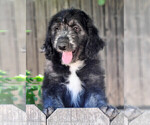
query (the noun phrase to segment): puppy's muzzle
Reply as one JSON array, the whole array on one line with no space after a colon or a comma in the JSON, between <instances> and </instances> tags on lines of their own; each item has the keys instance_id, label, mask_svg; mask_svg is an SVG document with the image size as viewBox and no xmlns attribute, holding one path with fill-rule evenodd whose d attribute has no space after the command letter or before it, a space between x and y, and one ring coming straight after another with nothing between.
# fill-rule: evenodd
<instances>
[{"instance_id":1,"label":"puppy's muzzle","mask_svg":"<svg viewBox=\"0 0 150 125\"><path fill-rule=\"evenodd\" d=\"M68 49L69 47L69 38L67 37L61 37L59 38L58 39L57 44L57 48L63 51Z\"/></svg>"}]
</instances>

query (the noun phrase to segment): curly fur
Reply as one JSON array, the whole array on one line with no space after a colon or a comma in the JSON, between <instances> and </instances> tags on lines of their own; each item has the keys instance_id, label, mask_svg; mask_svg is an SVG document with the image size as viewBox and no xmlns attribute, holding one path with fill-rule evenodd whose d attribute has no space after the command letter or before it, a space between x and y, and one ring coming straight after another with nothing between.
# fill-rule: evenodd
<instances>
[{"instance_id":1,"label":"curly fur","mask_svg":"<svg viewBox=\"0 0 150 125\"><path fill-rule=\"evenodd\" d=\"M49 24L49 25L44 46L45 50L45 55L47 60L45 69L44 80L42 90L43 88L43 103L44 109L51 107L55 108L70 107L100 107L106 105L106 101L104 83L104 72L101 67L101 63L98 57L98 51L104 48L104 43L98 35L98 31L94 25L92 21L87 14L80 10L76 9L68 9L59 12L53 16ZM76 20L81 27L81 31L77 33L73 32L72 28L67 32L72 32L73 35L71 36L74 42L73 44L77 46L77 51L79 51L74 60L75 61L68 65L63 65L61 59L62 53L53 45L57 35L60 35L60 33L53 33L55 32L53 28L55 24L68 25L70 20ZM77 97L74 99L72 94ZM72 89L78 89L77 90Z\"/></svg>"}]
</instances>

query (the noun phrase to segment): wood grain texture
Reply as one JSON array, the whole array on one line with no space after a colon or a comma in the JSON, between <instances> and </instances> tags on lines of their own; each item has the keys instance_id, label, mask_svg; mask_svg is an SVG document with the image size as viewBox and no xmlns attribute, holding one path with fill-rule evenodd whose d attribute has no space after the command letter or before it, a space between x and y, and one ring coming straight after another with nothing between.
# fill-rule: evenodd
<instances>
[{"instance_id":1,"label":"wood grain texture","mask_svg":"<svg viewBox=\"0 0 150 125\"><path fill-rule=\"evenodd\" d=\"M8 72L10 76L14 76L18 74L19 73L18 62L19 62L18 55L18 50L16 40L16 34L15 19L13 19L14 17L14 6L13 1L5 0L1 0L0 3L0 30L6 30L6 32L0 33L0 46L1 58L0 63L1 61L1 65L0 69L4 70Z\"/></svg>"},{"instance_id":2,"label":"wood grain texture","mask_svg":"<svg viewBox=\"0 0 150 125\"><path fill-rule=\"evenodd\" d=\"M14 17L15 17L16 35L16 43L18 48L17 50L18 56L17 54L18 58L18 67L19 68L18 71L19 69L18 73L20 74L24 74L25 76L26 72L25 74L26 70L26 31L25 33L26 29L26 8L25 4L26 6L26 1L15 0L14 3L15 13Z\"/></svg>"},{"instance_id":3,"label":"wood grain texture","mask_svg":"<svg viewBox=\"0 0 150 125\"><path fill-rule=\"evenodd\" d=\"M144 113L129 123L129 125L150 125L150 111L145 111Z\"/></svg>"},{"instance_id":4,"label":"wood grain texture","mask_svg":"<svg viewBox=\"0 0 150 125\"><path fill-rule=\"evenodd\" d=\"M119 93L118 84L118 78L117 73L118 75L117 57L117 53L116 44L117 46L116 37L116 18L115 20L116 12L116 7L115 0L108 0L107 2L107 6L105 8L106 15L105 16L105 24L106 32L105 30L106 38L106 66L107 64L106 73L106 86L107 95L109 98L109 103L114 105L118 105L119 103L118 97Z\"/></svg>"},{"instance_id":5,"label":"wood grain texture","mask_svg":"<svg viewBox=\"0 0 150 125\"><path fill-rule=\"evenodd\" d=\"M57 109L47 120L47 125L109 125L109 121L108 117L103 114L100 110L101 109L95 108L89 108L91 109L86 108L82 109L84 108L75 108L69 109L70 108L66 109Z\"/></svg>"},{"instance_id":6,"label":"wood grain texture","mask_svg":"<svg viewBox=\"0 0 150 125\"><path fill-rule=\"evenodd\" d=\"M0 105L0 125L26 125L26 113L18 108L12 105Z\"/></svg>"},{"instance_id":7,"label":"wood grain texture","mask_svg":"<svg viewBox=\"0 0 150 125\"><path fill-rule=\"evenodd\" d=\"M46 23L48 28L48 24L50 20L50 19L53 15L57 13L57 4L56 0L46 0L46 4L45 2L46 6L46 20L47 22Z\"/></svg>"},{"instance_id":8,"label":"wood grain texture","mask_svg":"<svg viewBox=\"0 0 150 125\"><path fill-rule=\"evenodd\" d=\"M27 45L26 49L27 47L26 58L26 66L27 70L31 71L33 76L37 74L38 74L38 59L37 57L38 53L37 48L36 37L35 33L36 35L35 19L35 2L34 4L33 0L27 0L26 3L27 8L25 9L27 10L26 15L26 26L27 30L31 30L31 32L27 33L26 38L26 47Z\"/></svg>"},{"instance_id":9,"label":"wood grain texture","mask_svg":"<svg viewBox=\"0 0 150 125\"><path fill-rule=\"evenodd\" d=\"M80 9L81 7L80 0L69 0L69 7L72 8Z\"/></svg>"},{"instance_id":10,"label":"wood grain texture","mask_svg":"<svg viewBox=\"0 0 150 125\"><path fill-rule=\"evenodd\" d=\"M122 113L121 111L117 117L115 117L115 118L111 123L111 125L128 125L128 120L124 115L123 110Z\"/></svg>"},{"instance_id":11,"label":"wood grain texture","mask_svg":"<svg viewBox=\"0 0 150 125\"><path fill-rule=\"evenodd\" d=\"M150 105L150 101L148 95L150 95L150 84L149 86L150 80L150 65L149 67L150 61L150 56L149 52L150 48L150 40L149 36L150 32L150 17L146 15L150 15L150 1L146 1L146 0L141 3L141 1L139 1L139 7L138 9L142 11L139 11L139 31L140 37L139 35L140 42L139 46L140 48L141 56L139 61L141 62L141 83L142 81L141 91L142 101L144 105L148 106Z\"/></svg>"},{"instance_id":12,"label":"wood grain texture","mask_svg":"<svg viewBox=\"0 0 150 125\"><path fill-rule=\"evenodd\" d=\"M133 2L127 0L125 3L125 29L126 29L124 37L125 42L124 47L124 67L125 73L124 71L125 82L124 80L125 84L124 88L125 94L125 103L129 105L133 105L140 104L141 100L141 93L140 88L141 90L140 73L140 66L139 57L140 59L138 44L139 44L139 40L137 38L137 24L135 23L136 19L135 15L136 11L136 0L131 1ZM136 100L135 102L132 100ZM130 97L130 98L127 97L131 96Z\"/></svg>"},{"instance_id":13,"label":"wood grain texture","mask_svg":"<svg viewBox=\"0 0 150 125\"><path fill-rule=\"evenodd\" d=\"M69 6L68 0L56 0L57 4L57 10L59 11L65 9L67 9Z\"/></svg>"},{"instance_id":14,"label":"wood grain texture","mask_svg":"<svg viewBox=\"0 0 150 125\"><path fill-rule=\"evenodd\" d=\"M118 86L117 84L118 88L118 104L120 105L124 105L124 0L120 0L116 2L116 17L115 15L116 21L116 40L117 44L116 42L117 56L117 65L118 69L117 74Z\"/></svg>"},{"instance_id":15,"label":"wood grain texture","mask_svg":"<svg viewBox=\"0 0 150 125\"><path fill-rule=\"evenodd\" d=\"M84 11L92 18L93 14L92 16L92 0L81 0L81 9Z\"/></svg>"},{"instance_id":16,"label":"wood grain texture","mask_svg":"<svg viewBox=\"0 0 150 125\"><path fill-rule=\"evenodd\" d=\"M45 114L44 114L34 105L26 105L26 109L27 121L27 125L46 125L46 118Z\"/></svg>"},{"instance_id":17,"label":"wood grain texture","mask_svg":"<svg viewBox=\"0 0 150 125\"><path fill-rule=\"evenodd\" d=\"M44 69L45 59L44 53L40 53L40 48L43 46L46 34L46 28L45 13L45 0L37 0L35 3L35 11L36 27L36 35L37 49L36 47L38 56L37 59L38 57L38 75L39 73L43 74L44 70L42 69Z\"/></svg>"},{"instance_id":18,"label":"wood grain texture","mask_svg":"<svg viewBox=\"0 0 150 125\"><path fill-rule=\"evenodd\" d=\"M125 58L124 62L125 76L124 74L125 80L125 84L124 88L125 92L125 99L126 104L135 106L150 105L150 101L148 96L150 93L150 87L148 84L150 80L149 73L150 69L149 67L150 57L148 53L149 48L150 46L149 35L148 35L150 32L148 23L150 19L148 17L147 19L147 14L150 14L150 10L148 6L150 3L149 1L143 1L142 4L140 0L133 0L132 2L127 0L125 3L125 34L124 38L125 42L125 49L124 54Z\"/></svg>"},{"instance_id":19,"label":"wood grain texture","mask_svg":"<svg viewBox=\"0 0 150 125\"><path fill-rule=\"evenodd\" d=\"M149 120L150 114L150 110L143 110L137 109L138 111L142 112L144 112L139 115L135 117L134 118L132 121L130 121L124 116L124 112L125 111L121 110L119 115L117 115L111 122L109 119L106 115L97 108L63 108L57 109L46 119L45 113L44 115L42 111L41 111L34 105L26 105L26 113L18 108L12 105L0 105L0 125L129 125L150 125L150 118ZM135 109L137 108L133 107L134 113L133 111L130 116L135 116L136 110L134 110Z\"/></svg>"}]
</instances>

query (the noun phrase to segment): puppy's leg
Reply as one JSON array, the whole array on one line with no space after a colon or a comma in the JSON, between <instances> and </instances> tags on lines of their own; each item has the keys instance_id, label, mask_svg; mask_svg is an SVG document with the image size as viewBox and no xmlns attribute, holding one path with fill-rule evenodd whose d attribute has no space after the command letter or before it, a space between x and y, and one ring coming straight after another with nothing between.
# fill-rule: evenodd
<instances>
[{"instance_id":1,"label":"puppy's leg","mask_svg":"<svg viewBox=\"0 0 150 125\"><path fill-rule=\"evenodd\" d=\"M43 111L47 116L47 117L52 114L55 109L58 108L63 108L64 107L63 102L61 98L62 97L62 93L58 90L55 88L51 87L51 89L47 88L43 88L43 93L42 91L43 96L42 94L43 98L43 109L44 107Z\"/></svg>"},{"instance_id":2,"label":"puppy's leg","mask_svg":"<svg viewBox=\"0 0 150 125\"><path fill-rule=\"evenodd\" d=\"M104 94L103 94L99 92L100 93L96 92L88 91L88 93L86 95L84 107L99 107L103 106L107 104L106 102L106 98L105 98Z\"/></svg>"},{"instance_id":3,"label":"puppy's leg","mask_svg":"<svg viewBox=\"0 0 150 125\"><path fill-rule=\"evenodd\" d=\"M106 114L110 119L111 120L115 118L118 114L119 113L117 109L114 107L107 104L106 99L103 93L97 92L98 93L94 92L91 92L93 93L88 93L87 96L87 98L86 98L84 107L96 107L100 108L100 110Z\"/></svg>"},{"instance_id":4,"label":"puppy's leg","mask_svg":"<svg viewBox=\"0 0 150 125\"><path fill-rule=\"evenodd\" d=\"M43 107L44 107L43 111L46 115L47 117L53 113L55 109L59 108L63 108L64 106L62 101L60 97L56 95L57 96L52 95L48 95L45 97L43 97Z\"/></svg>"}]
</instances>

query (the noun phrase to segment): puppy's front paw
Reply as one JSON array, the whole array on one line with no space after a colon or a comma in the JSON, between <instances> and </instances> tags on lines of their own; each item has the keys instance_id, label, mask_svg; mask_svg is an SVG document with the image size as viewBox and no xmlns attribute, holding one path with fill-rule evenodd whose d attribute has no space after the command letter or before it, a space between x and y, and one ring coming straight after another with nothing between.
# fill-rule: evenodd
<instances>
[{"instance_id":1,"label":"puppy's front paw","mask_svg":"<svg viewBox=\"0 0 150 125\"><path fill-rule=\"evenodd\" d=\"M118 109L112 106L103 106L99 108L101 109L100 110L110 118L110 120L113 120L119 113Z\"/></svg>"},{"instance_id":2,"label":"puppy's front paw","mask_svg":"<svg viewBox=\"0 0 150 125\"><path fill-rule=\"evenodd\" d=\"M44 114L48 117L54 112L54 108L50 107L43 109Z\"/></svg>"}]
</instances>

